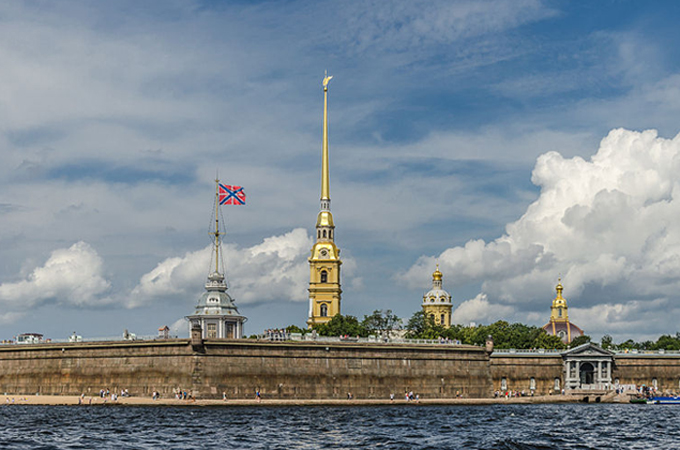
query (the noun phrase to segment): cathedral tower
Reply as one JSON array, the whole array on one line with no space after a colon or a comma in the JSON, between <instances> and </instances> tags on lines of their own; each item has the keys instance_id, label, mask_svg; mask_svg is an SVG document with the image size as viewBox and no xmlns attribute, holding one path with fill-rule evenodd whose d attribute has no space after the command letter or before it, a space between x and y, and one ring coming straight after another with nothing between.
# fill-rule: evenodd
<instances>
[{"instance_id":1,"label":"cathedral tower","mask_svg":"<svg viewBox=\"0 0 680 450\"><path fill-rule=\"evenodd\" d=\"M551 307L551 315L549 323L543 326L547 334L558 336L564 343L569 344L576 337L584 334L583 330L569 321L567 304L566 299L562 297L563 287L560 280L559 279L556 288L556 297L553 301Z\"/></svg>"},{"instance_id":2,"label":"cathedral tower","mask_svg":"<svg viewBox=\"0 0 680 450\"><path fill-rule=\"evenodd\" d=\"M423 296L423 301L422 306L425 316L433 319L435 325L439 325L449 329L451 325L452 306L451 295L446 291L442 289L442 274L437 266L436 270L433 274L432 289Z\"/></svg>"},{"instance_id":3,"label":"cathedral tower","mask_svg":"<svg viewBox=\"0 0 680 450\"><path fill-rule=\"evenodd\" d=\"M326 75L323 81L324 99L323 124L322 165L320 211L317 218L316 227L316 240L309 259L310 269L309 300L309 311L307 324L310 328L315 324L326 323L335 315L340 313L341 288L340 283L340 267L342 262L339 257L340 251L334 243L334 226L333 217L330 210L329 154L328 143L328 125L327 106L328 84L332 77Z\"/></svg>"}]
</instances>

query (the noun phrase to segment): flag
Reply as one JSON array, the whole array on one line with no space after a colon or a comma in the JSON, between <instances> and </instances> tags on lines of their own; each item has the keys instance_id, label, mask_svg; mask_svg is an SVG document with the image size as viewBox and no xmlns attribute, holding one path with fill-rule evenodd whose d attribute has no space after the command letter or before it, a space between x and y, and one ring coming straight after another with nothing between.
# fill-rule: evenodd
<instances>
[{"instance_id":1,"label":"flag","mask_svg":"<svg viewBox=\"0 0 680 450\"><path fill-rule=\"evenodd\" d=\"M219 186L219 205L245 205L246 197L242 186L237 186L225 185L220 183Z\"/></svg>"}]
</instances>

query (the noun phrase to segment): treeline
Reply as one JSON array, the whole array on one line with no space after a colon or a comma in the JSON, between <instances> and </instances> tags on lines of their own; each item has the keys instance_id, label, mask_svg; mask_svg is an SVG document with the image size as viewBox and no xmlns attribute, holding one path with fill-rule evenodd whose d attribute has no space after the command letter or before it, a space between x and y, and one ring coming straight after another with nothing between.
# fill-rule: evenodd
<instances>
[{"instance_id":1,"label":"treeline","mask_svg":"<svg viewBox=\"0 0 680 450\"><path fill-rule=\"evenodd\" d=\"M484 346L488 336L492 336L494 343L494 348L501 349L530 349L534 348L553 349L563 349L567 346L556 336L548 335L543 328L516 323L511 324L505 321L498 321L487 326L481 325L473 327L461 325L453 325L448 329L434 323L432 318L419 311L412 316L406 327L407 333L405 337L419 339L438 339L442 338L457 341L463 344Z\"/></svg>"},{"instance_id":2,"label":"treeline","mask_svg":"<svg viewBox=\"0 0 680 450\"><path fill-rule=\"evenodd\" d=\"M394 332L402 329L402 320L391 312L391 310L375 310L372 315L364 316L363 320L359 321L355 316L338 314L325 324L317 324L312 327L320 336L341 336L364 337L372 335L388 336ZM307 333L310 330L304 330L294 325L285 328L289 332Z\"/></svg>"},{"instance_id":3,"label":"treeline","mask_svg":"<svg viewBox=\"0 0 680 450\"><path fill-rule=\"evenodd\" d=\"M489 325L478 325L473 327L462 325L452 325L449 329L435 324L432 318L419 311L414 314L403 328L403 321L389 310L377 310L360 320L356 316L338 314L325 324L317 324L312 328L321 336L339 336L366 337L370 335L389 337L403 329L407 339L446 339L464 344L484 346L488 336L492 336L495 349L566 349L567 345L556 336L549 335L540 327L502 321L498 321ZM594 342L603 348L614 351L637 350L680 350L680 332L675 335L662 335L655 341L637 342L631 339L616 344L611 336L605 335L600 342ZM574 338L569 346L573 348L592 341L589 336L585 335ZM304 334L311 331L292 325L285 330Z\"/></svg>"}]
</instances>

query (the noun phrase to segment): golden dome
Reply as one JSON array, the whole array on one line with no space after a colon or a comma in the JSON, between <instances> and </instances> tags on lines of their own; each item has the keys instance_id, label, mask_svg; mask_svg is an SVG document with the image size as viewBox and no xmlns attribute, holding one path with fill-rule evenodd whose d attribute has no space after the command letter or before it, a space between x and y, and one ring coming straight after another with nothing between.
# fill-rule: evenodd
<instances>
[{"instance_id":1,"label":"golden dome","mask_svg":"<svg viewBox=\"0 0 680 450\"><path fill-rule=\"evenodd\" d=\"M329 227L334 228L334 224L332 215L330 211L322 211L318 214L316 227Z\"/></svg>"},{"instance_id":2,"label":"golden dome","mask_svg":"<svg viewBox=\"0 0 680 450\"><path fill-rule=\"evenodd\" d=\"M553 308L567 308L566 299L563 298L562 294L563 290L563 286L561 284L561 280L558 280L558 283L556 287L556 293L557 293L556 297L553 301L553 305L552 303Z\"/></svg>"},{"instance_id":3,"label":"golden dome","mask_svg":"<svg viewBox=\"0 0 680 450\"><path fill-rule=\"evenodd\" d=\"M439 270L439 267L437 263L436 269L432 276L433 276L433 280L440 281L442 280L442 274Z\"/></svg>"}]
</instances>

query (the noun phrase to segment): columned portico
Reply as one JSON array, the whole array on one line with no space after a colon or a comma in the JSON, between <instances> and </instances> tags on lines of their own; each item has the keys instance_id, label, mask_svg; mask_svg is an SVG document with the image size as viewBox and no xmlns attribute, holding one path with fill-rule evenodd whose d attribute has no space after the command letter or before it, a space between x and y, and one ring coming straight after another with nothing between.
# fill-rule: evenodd
<instances>
[{"instance_id":1,"label":"columned portico","mask_svg":"<svg viewBox=\"0 0 680 450\"><path fill-rule=\"evenodd\" d=\"M612 382L611 378L612 368L614 361L613 353L602 349L592 343L588 343L563 353L564 365L564 383L565 389L607 389L611 387Z\"/></svg>"}]
</instances>

